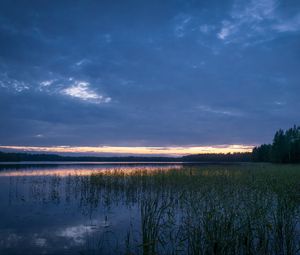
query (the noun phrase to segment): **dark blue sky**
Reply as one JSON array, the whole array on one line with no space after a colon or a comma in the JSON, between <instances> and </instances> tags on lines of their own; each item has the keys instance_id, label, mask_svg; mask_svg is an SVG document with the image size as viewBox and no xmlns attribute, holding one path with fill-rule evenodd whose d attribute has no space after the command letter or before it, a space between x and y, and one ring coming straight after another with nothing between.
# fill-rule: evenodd
<instances>
[{"instance_id":1,"label":"dark blue sky","mask_svg":"<svg viewBox=\"0 0 300 255\"><path fill-rule=\"evenodd\" d=\"M104 145L119 146L182 146L228 144L258 144L271 141L274 131L300 122L300 0L281 0L179 1L123 1L43 1L1 0L0 8L0 145L11 145L49 146L53 145L90 146Z\"/></svg>"}]
</instances>

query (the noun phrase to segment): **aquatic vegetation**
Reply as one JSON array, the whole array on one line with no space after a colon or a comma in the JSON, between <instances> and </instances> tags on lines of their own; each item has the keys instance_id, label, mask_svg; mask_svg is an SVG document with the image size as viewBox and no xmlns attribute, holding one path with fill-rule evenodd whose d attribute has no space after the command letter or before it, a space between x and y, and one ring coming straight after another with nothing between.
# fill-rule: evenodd
<instances>
[{"instance_id":1,"label":"aquatic vegetation","mask_svg":"<svg viewBox=\"0 0 300 255\"><path fill-rule=\"evenodd\" d=\"M236 164L234 165L205 165L172 169L136 169L128 171L124 169L112 169L108 171L93 172L87 175L73 173L67 176L52 175L34 177L28 176L15 176L12 180L11 187L19 186L21 182L30 192L20 195L16 188L11 189L11 204L20 203L22 198L29 203L71 204L77 207L80 212L91 219L96 218L100 208L109 218L105 216L105 224L96 223L97 239L92 231L86 237L90 247L81 249L81 254L196 254L300 254L300 167L295 165L249 164ZM113 215L122 215L123 213L127 215L122 226L114 225Z\"/></svg>"}]
</instances>

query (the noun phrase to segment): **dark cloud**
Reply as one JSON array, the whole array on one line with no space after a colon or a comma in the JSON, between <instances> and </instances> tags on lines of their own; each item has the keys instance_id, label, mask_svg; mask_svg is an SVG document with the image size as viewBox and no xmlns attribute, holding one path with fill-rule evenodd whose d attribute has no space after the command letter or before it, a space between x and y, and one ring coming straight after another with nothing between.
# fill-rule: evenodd
<instances>
[{"instance_id":1,"label":"dark cloud","mask_svg":"<svg viewBox=\"0 0 300 255\"><path fill-rule=\"evenodd\" d=\"M251 1L236 0L226 1L105 1L10 1L0 2L0 144L5 145L82 145L150 146L229 144L251 144L269 142L274 131L279 128L286 128L300 120L299 80L300 48L300 6L293 1L291 6L284 1L267 0Z\"/></svg>"}]
</instances>

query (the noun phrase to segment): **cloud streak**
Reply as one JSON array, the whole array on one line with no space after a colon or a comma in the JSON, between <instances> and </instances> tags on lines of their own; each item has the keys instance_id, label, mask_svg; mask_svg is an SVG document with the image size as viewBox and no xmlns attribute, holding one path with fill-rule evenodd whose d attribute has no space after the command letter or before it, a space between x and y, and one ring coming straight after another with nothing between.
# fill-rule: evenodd
<instances>
[{"instance_id":1,"label":"cloud streak","mask_svg":"<svg viewBox=\"0 0 300 255\"><path fill-rule=\"evenodd\" d=\"M251 45L249 40L265 42L262 38L274 39L277 35L273 33L296 32L300 31L300 16L298 15L288 18L283 18L279 11L279 2L275 0L253 0L249 1L237 0L236 1L232 8L230 15L230 19L222 21L222 25L217 35L218 38L226 43L246 43L247 45Z\"/></svg>"},{"instance_id":2,"label":"cloud streak","mask_svg":"<svg viewBox=\"0 0 300 255\"><path fill-rule=\"evenodd\" d=\"M111 98L110 97L106 97L102 95L97 93L91 89L90 90L90 85L88 82L80 81L76 81L75 84L69 87L62 90L61 93L68 96L93 103L107 103L111 102Z\"/></svg>"}]
</instances>

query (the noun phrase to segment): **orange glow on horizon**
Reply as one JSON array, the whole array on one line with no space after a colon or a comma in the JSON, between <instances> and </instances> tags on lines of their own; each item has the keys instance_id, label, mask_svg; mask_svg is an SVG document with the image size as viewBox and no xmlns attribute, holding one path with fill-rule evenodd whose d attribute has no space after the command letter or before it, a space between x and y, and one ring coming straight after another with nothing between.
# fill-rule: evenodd
<instances>
[{"instance_id":1,"label":"orange glow on horizon","mask_svg":"<svg viewBox=\"0 0 300 255\"><path fill-rule=\"evenodd\" d=\"M213 146L196 146L178 147L180 146L172 147L129 147L107 146L90 147L86 146L52 146L48 147L44 146L40 147L36 146L0 146L0 150L1 149L20 151L26 152L57 153L90 153L97 154L106 153L118 155L152 155L179 156L193 154L218 153L250 152L251 152L254 146L250 145L217 145Z\"/></svg>"}]
</instances>

